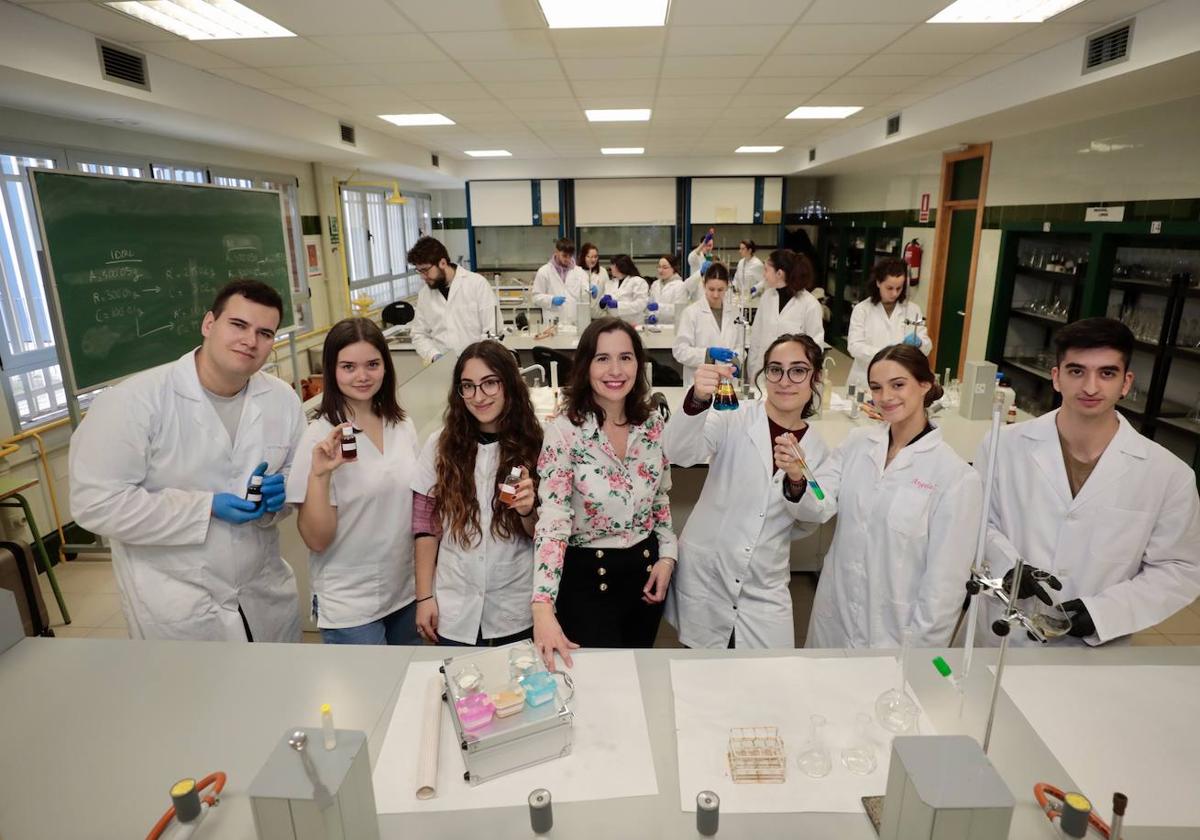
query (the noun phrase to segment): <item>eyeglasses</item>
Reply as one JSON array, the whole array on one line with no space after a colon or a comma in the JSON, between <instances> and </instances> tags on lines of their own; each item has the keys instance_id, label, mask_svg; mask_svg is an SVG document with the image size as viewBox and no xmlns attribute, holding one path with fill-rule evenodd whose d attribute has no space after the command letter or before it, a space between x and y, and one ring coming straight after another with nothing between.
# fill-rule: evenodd
<instances>
[{"instance_id":1,"label":"eyeglasses","mask_svg":"<svg viewBox=\"0 0 1200 840\"><path fill-rule=\"evenodd\" d=\"M430 264L429 266L422 267L420 266L415 266L416 269L421 276L427 276L438 267Z\"/></svg>"},{"instance_id":2,"label":"eyeglasses","mask_svg":"<svg viewBox=\"0 0 1200 840\"><path fill-rule=\"evenodd\" d=\"M791 367L786 370L788 380L794 384L803 384L808 381L813 372L813 368L806 366L799 365ZM781 365L775 364L770 364L765 369L765 376L768 381L773 383L777 383L782 381L785 371Z\"/></svg>"},{"instance_id":3,"label":"eyeglasses","mask_svg":"<svg viewBox=\"0 0 1200 840\"><path fill-rule=\"evenodd\" d=\"M458 383L458 393L465 399L470 399L474 397L477 389L482 392L484 396L494 396L501 392L502 386L502 381L497 378L490 378L482 380L479 384L469 380L463 380Z\"/></svg>"}]
</instances>

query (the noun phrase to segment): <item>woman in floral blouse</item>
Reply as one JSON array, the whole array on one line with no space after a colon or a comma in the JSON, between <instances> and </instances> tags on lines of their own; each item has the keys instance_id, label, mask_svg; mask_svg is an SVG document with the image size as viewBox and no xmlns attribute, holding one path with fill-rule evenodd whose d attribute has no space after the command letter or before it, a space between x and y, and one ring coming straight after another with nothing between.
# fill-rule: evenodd
<instances>
[{"instance_id":1,"label":"woman in floral blouse","mask_svg":"<svg viewBox=\"0 0 1200 840\"><path fill-rule=\"evenodd\" d=\"M664 423L648 403L649 385L645 375L646 353L633 326L613 317L593 321L580 337L563 413L547 422L538 466L541 506L535 534L535 563L533 596L534 640L548 667L553 668L555 651L571 666L570 650L580 647L652 647L677 556L669 505L670 467L660 442Z\"/></svg>"}]
</instances>

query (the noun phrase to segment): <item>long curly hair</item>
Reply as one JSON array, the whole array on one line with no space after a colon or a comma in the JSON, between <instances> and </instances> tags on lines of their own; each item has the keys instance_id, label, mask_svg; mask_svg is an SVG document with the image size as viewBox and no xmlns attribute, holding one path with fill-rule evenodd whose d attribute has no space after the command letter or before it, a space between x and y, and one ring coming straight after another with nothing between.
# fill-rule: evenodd
<instances>
[{"instance_id":1,"label":"long curly hair","mask_svg":"<svg viewBox=\"0 0 1200 840\"><path fill-rule=\"evenodd\" d=\"M437 480L431 492L434 498L434 513L442 523L446 534L463 546L476 545L480 535L480 513L475 478L475 470L480 431L479 424L459 392L464 366L470 359L480 359L501 381L505 407L496 421L500 453L498 469L491 488L492 534L496 539L508 539L523 533L519 513L500 502L498 486L514 467L525 466L537 485L536 465L541 450L543 434L532 405L528 388L520 374L513 353L497 341L485 340L468 345L456 362L435 459Z\"/></svg>"}]
</instances>

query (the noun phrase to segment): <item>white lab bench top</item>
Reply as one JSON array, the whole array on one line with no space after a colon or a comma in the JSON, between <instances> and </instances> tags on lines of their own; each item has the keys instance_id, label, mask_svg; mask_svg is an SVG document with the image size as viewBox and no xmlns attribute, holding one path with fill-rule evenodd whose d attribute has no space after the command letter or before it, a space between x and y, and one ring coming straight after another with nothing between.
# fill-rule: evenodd
<instances>
[{"instance_id":1,"label":"white lab bench top","mask_svg":"<svg viewBox=\"0 0 1200 840\"><path fill-rule=\"evenodd\" d=\"M409 659L441 659L453 651L436 648L165 642L29 638L0 655L0 696L5 699L0 724L0 820L6 840L143 837L169 804L168 788L177 780L223 770L229 778L219 807L210 812L194 836L199 840L253 840L255 833L246 790L281 735L291 727L317 725L319 705L331 703L338 728L366 731L374 767ZM695 838L695 814L680 810L669 660L694 658L881 655L883 651L704 651L657 649L635 652L657 781L657 796L554 804L554 836L574 840L622 838ZM1005 694L1001 694L990 758L1018 801L1009 836L1015 840L1050 840L1057 835L1035 804L1031 787L1040 780L1073 790L1073 781ZM912 651L909 681L939 733L981 736L989 695L995 650L977 650L963 718L958 715L958 694L928 663L940 653L957 669L962 651ZM529 810L523 800L505 808L381 816L381 837L459 840L464 837L529 838ZM862 814L721 814L719 838L872 840L876 835ZM1167 665L1200 667L1200 647L1121 647L1100 649L1011 650L1011 665ZM1196 828L1125 828L1125 840L1181 840L1196 837ZM1105 814L1111 791L1085 791ZM1129 709L1131 715L1150 713L1150 709Z\"/></svg>"},{"instance_id":2,"label":"white lab bench top","mask_svg":"<svg viewBox=\"0 0 1200 840\"><path fill-rule=\"evenodd\" d=\"M535 345L560 350L575 350L578 343L579 333L574 331L570 332L560 332L542 339L534 339L535 334L528 331L505 334L502 343L516 351L530 351ZM641 325L636 325L643 344L647 350L670 350L674 343L675 333L674 325L661 325L657 331L648 330ZM415 348L411 342L406 340L392 340L387 344L392 352L415 352Z\"/></svg>"}]
</instances>

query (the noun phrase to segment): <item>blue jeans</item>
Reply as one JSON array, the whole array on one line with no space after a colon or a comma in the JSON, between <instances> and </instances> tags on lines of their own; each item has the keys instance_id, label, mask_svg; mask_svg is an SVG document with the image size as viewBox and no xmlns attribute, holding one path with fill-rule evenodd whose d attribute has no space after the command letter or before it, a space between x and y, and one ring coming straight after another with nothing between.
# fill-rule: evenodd
<instances>
[{"instance_id":1,"label":"blue jeans","mask_svg":"<svg viewBox=\"0 0 1200 840\"><path fill-rule=\"evenodd\" d=\"M517 633L492 639L483 639L481 630L473 647L498 647L507 645L515 642L532 638L532 627ZM438 644L444 646L453 646L468 647L473 646L438 635Z\"/></svg>"},{"instance_id":2,"label":"blue jeans","mask_svg":"<svg viewBox=\"0 0 1200 840\"><path fill-rule=\"evenodd\" d=\"M420 645L424 644L416 629L416 603L414 602L385 617L363 625L344 628L321 628L322 641L326 644L391 645Z\"/></svg>"}]
</instances>

